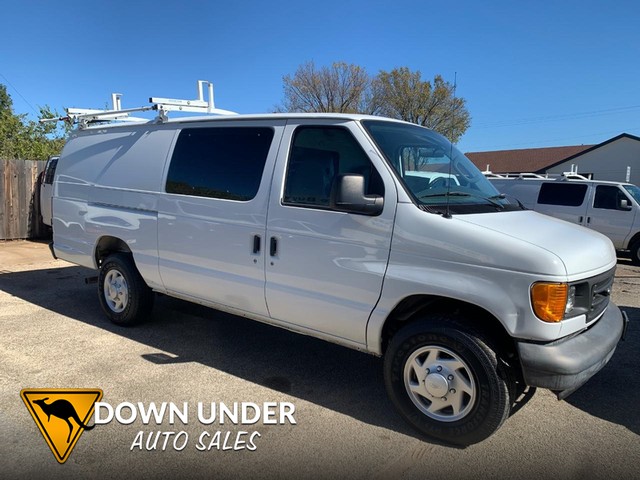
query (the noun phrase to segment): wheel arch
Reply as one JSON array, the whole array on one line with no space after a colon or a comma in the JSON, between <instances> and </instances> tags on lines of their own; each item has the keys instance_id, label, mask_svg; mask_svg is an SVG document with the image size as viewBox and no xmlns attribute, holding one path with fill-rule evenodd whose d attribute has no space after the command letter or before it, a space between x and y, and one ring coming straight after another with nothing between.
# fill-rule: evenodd
<instances>
[{"instance_id":1,"label":"wheel arch","mask_svg":"<svg viewBox=\"0 0 640 480\"><path fill-rule=\"evenodd\" d=\"M628 243L628 247L629 249L633 247L635 244L640 243L640 231L638 231L632 236Z\"/></svg>"},{"instance_id":2,"label":"wheel arch","mask_svg":"<svg viewBox=\"0 0 640 480\"><path fill-rule=\"evenodd\" d=\"M637 232L631 239L628 244L628 248L631 254L631 258L633 263L640 266L640 232Z\"/></svg>"},{"instance_id":3,"label":"wheel arch","mask_svg":"<svg viewBox=\"0 0 640 480\"><path fill-rule=\"evenodd\" d=\"M106 235L99 238L94 250L94 261L97 268L100 268L105 258L114 253L123 253L132 255L132 252L126 242L119 238L112 236Z\"/></svg>"},{"instance_id":4,"label":"wheel arch","mask_svg":"<svg viewBox=\"0 0 640 480\"><path fill-rule=\"evenodd\" d=\"M401 300L387 317L382 328L381 343L381 349L383 356L394 334L402 328L413 323L424 320L431 316L446 316L452 327L454 326L467 328L479 333L488 340L507 357L512 359L516 354L515 342L501 322L489 311L479 306L457 299L433 295L411 295Z\"/></svg>"}]
</instances>

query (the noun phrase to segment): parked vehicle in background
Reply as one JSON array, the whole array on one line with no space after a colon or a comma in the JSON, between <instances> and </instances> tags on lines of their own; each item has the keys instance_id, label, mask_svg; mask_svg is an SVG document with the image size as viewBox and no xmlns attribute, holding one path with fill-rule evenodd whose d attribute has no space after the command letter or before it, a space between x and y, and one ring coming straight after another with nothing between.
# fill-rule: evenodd
<instances>
[{"instance_id":1,"label":"parked vehicle in background","mask_svg":"<svg viewBox=\"0 0 640 480\"><path fill-rule=\"evenodd\" d=\"M609 239L599 234L522 208L501 195L475 166L441 135L409 123L374 116L335 114L274 114L166 119L167 98L161 100L156 121L91 126L88 121L120 115L119 110L77 116L80 128L71 133L57 165L53 195L53 251L58 257L99 271L98 294L103 311L115 323L126 327L149 317L156 292L199 303L384 357L384 376L387 393L402 416L421 433L451 443L469 445L487 438L503 424L515 402L528 386L550 388L562 399L586 382L609 361L625 329L625 317L609 298L617 257ZM175 99L178 110L192 104Z\"/></svg>"},{"instance_id":2,"label":"parked vehicle in background","mask_svg":"<svg viewBox=\"0 0 640 480\"><path fill-rule=\"evenodd\" d=\"M52 222L52 208L53 184L56 168L59 156L51 156L48 160L43 173L42 181L40 185L40 204L42 220L45 225L51 226Z\"/></svg>"},{"instance_id":3,"label":"parked vehicle in background","mask_svg":"<svg viewBox=\"0 0 640 480\"><path fill-rule=\"evenodd\" d=\"M640 187L631 184L605 181L561 177L549 178L489 178L494 186L502 193L510 195L520 200L525 207L549 215L595 230L609 237L617 250L629 251L633 262L640 266Z\"/></svg>"}]
</instances>

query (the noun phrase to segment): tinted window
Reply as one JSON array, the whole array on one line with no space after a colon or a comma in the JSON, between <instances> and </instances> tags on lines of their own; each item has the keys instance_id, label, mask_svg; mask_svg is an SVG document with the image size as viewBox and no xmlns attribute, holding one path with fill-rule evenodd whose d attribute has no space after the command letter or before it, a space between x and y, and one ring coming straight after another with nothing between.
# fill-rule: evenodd
<instances>
[{"instance_id":1,"label":"tinted window","mask_svg":"<svg viewBox=\"0 0 640 480\"><path fill-rule=\"evenodd\" d=\"M52 184L54 179L56 167L57 167L58 157L51 157L47 163L45 168L44 181L45 184Z\"/></svg>"},{"instance_id":2,"label":"tinted window","mask_svg":"<svg viewBox=\"0 0 640 480\"><path fill-rule=\"evenodd\" d=\"M328 207L332 185L335 178L340 174L353 173L363 175L365 182L365 194L384 195L384 188L382 180L365 153L358 143L348 130L338 127L300 127L295 133L286 174L283 203L306 206Z\"/></svg>"},{"instance_id":3,"label":"tinted window","mask_svg":"<svg viewBox=\"0 0 640 480\"><path fill-rule=\"evenodd\" d=\"M583 203L587 189L587 185L585 184L557 183L543 183L539 192L538 203L543 204L566 206L579 206Z\"/></svg>"},{"instance_id":4,"label":"tinted window","mask_svg":"<svg viewBox=\"0 0 640 480\"><path fill-rule=\"evenodd\" d=\"M625 199L629 200L617 186L608 186L600 185L597 186L594 201L594 208L617 210L620 204L620 200ZM631 205L630 200L627 204Z\"/></svg>"},{"instance_id":5,"label":"tinted window","mask_svg":"<svg viewBox=\"0 0 640 480\"><path fill-rule=\"evenodd\" d=\"M271 128L251 127L218 127L214 128L192 128L181 130L172 157L167 179L166 189L168 193L246 201L255 197L259 187L267 156L274 133Z\"/></svg>"}]
</instances>

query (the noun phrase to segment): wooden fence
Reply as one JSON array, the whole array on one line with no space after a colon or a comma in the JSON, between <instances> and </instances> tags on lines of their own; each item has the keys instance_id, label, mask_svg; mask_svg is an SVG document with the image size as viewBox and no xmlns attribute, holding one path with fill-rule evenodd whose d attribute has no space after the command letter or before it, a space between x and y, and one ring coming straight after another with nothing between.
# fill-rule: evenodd
<instances>
[{"instance_id":1,"label":"wooden fence","mask_svg":"<svg viewBox=\"0 0 640 480\"><path fill-rule=\"evenodd\" d=\"M19 160L10 160L0 159L0 240L36 238L43 238L49 234L49 228L42 223L40 211L40 200L39 196L40 186L38 180L47 163L43 161Z\"/></svg>"}]
</instances>

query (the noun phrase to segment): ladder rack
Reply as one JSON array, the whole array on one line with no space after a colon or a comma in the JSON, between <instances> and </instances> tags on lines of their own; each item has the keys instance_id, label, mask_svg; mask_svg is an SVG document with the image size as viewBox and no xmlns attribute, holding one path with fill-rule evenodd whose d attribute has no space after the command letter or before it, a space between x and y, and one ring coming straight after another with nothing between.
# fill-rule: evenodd
<instances>
[{"instance_id":1,"label":"ladder rack","mask_svg":"<svg viewBox=\"0 0 640 480\"><path fill-rule=\"evenodd\" d=\"M155 97L149 97L150 105L126 109L122 109L121 104L122 93L112 93L112 109L108 110L73 108L65 108L67 115L63 117L40 119L40 123L64 121L72 125L77 124L79 129L83 129L95 122L119 121L124 122L149 122L150 120L143 118L129 116L130 113L155 110L159 113L154 121L161 123L167 122L169 111L193 112L198 113L224 115L236 115L236 112L215 108L213 88L213 83L203 80L197 80L197 99L189 100ZM208 99L204 99L204 89L205 83L207 87Z\"/></svg>"}]
</instances>

